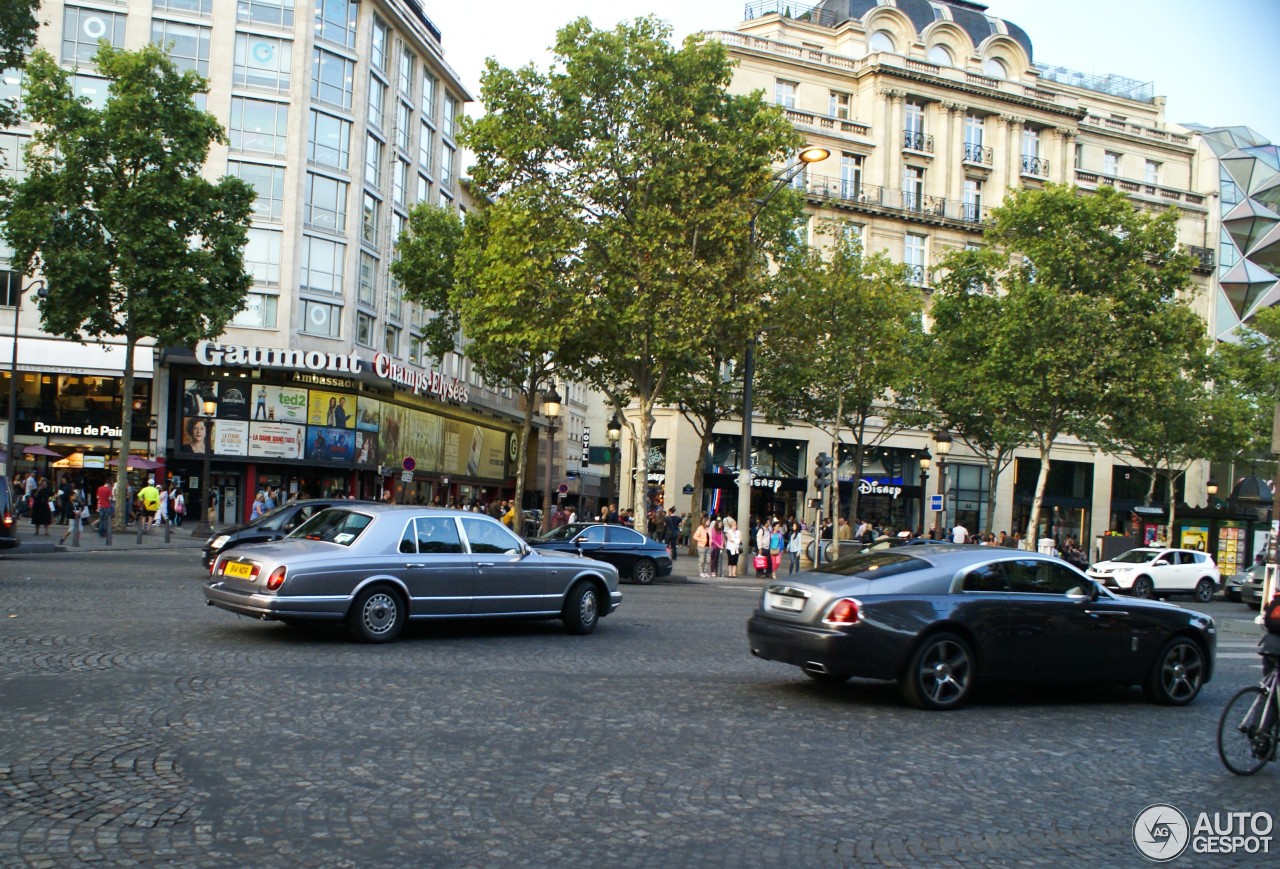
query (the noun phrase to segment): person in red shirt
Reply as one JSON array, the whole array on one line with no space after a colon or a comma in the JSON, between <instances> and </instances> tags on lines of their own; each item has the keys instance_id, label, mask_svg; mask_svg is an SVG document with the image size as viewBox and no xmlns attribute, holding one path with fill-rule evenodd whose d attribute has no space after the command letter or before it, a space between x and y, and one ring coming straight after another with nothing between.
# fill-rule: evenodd
<instances>
[{"instance_id":1,"label":"person in red shirt","mask_svg":"<svg viewBox=\"0 0 1280 869\"><path fill-rule=\"evenodd\" d=\"M105 537L107 533L107 527L111 523L113 515L113 508L114 492L109 482L105 482L96 490L96 496L98 516L97 529L99 535Z\"/></svg>"}]
</instances>

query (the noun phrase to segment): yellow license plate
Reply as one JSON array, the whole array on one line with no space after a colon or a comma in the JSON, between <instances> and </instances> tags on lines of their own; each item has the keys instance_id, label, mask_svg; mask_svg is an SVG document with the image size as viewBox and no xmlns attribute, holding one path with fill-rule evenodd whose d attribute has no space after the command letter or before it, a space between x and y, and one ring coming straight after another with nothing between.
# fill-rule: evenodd
<instances>
[{"instance_id":1,"label":"yellow license plate","mask_svg":"<svg viewBox=\"0 0 1280 869\"><path fill-rule=\"evenodd\" d=\"M253 567L249 564L237 562L229 562L224 565L224 575L242 579L251 579L253 576Z\"/></svg>"}]
</instances>

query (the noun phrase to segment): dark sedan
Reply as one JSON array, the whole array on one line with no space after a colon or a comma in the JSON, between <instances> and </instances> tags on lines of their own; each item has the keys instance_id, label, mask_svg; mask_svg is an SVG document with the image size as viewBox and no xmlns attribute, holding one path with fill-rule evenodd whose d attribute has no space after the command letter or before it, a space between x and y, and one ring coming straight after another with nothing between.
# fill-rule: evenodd
<instances>
[{"instance_id":1,"label":"dark sedan","mask_svg":"<svg viewBox=\"0 0 1280 869\"><path fill-rule=\"evenodd\" d=\"M649 584L656 578L670 575L674 566L666 545L626 526L589 523L571 523L552 530L546 535L530 540L530 545L538 549L563 552L574 552L612 564L617 568L620 574L639 584Z\"/></svg>"},{"instance_id":2,"label":"dark sedan","mask_svg":"<svg viewBox=\"0 0 1280 869\"><path fill-rule=\"evenodd\" d=\"M966 701L977 683L1007 681L1141 685L1150 700L1170 705L1189 704L1212 675L1217 630L1211 617L1166 603L1118 597L1061 559L1029 552L973 546L940 545L897 548L852 555L820 569L767 583L748 627L750 650L756 657L796 665L817 681L839 683L854 677L897 682L906 701L926 709L951 709Z\"/></svg>"},{"instance_id":3,"label":"dark sedan","mask_svg":"<svg viewBox=\"0 0 1280 869\"><path fill-rule=\"evenodd\" d=\"M211 569L218 555L233 548L249 544L281 540L313 515L334 506L345 506L354 503L347 499L308 499L289 502L271 510L249 523L220 531L207 539L203 551L204 566Z\"/></svg>"},{"instance_id":4,"label":"dark sedan","mask_svg":"<svg viewBox=\"0 0 1280 869\"><path fill-rule=\"evenodd\" d=\"M560 619L570 634L588 634L621 603L616 569L600 561L535 551L501 523L483 514L436 509L349 502L319 512L282 541L259 544L219 555L203 589L207 604L246 616L289 623L325 622L345 624L354 638L366 642L388 642L397 638L407 621L482 618L527 619Z\"/></svg>"}]
</instances>

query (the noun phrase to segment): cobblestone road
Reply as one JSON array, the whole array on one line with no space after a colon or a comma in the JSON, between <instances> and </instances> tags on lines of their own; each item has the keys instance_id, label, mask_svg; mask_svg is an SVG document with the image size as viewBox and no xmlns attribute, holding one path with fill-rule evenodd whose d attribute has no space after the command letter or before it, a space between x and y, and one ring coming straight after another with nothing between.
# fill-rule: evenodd
<instances>
[{"instance_id":1,"label":"cobblestone road","mask_svg":"<svg viewBox=\"0 0 1280 869\"><path fill-rule=\"evenodd\" d=\"M556 623L414 627L394 646L355 646L334 632L254 622L203 606L196 550L67 553L0 558L0 866L390 867L421 866L759 867L1146 866L1130 839L1134 817L1151 803L1168 802L1187 812L1280 809L1280 768L1243 780L1223 771L1212 746L1217 716L1227 696L1259 672L1246 634L1224 636L1218 677L1191 708L1166 710L1121 691L985 694L967 710L935 715L904 707L887 686L821 688L792 668L753 660L747 653L744 626L756 594L753 582L624 586L625 604L590 637L567 637ZM1186 855L1175 866L1269 866L1274 857ZM1240 615L1235 605L1210 604L1214 614Z\"/></svg>"}]
</instances>

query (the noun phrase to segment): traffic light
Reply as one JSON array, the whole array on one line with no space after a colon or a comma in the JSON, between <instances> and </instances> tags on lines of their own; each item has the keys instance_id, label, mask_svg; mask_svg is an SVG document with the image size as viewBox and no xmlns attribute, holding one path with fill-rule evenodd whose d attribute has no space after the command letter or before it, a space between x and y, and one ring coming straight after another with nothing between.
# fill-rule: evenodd
<instances>
[{"instance_id":1,"label":"traffic light","mask_svg":"<svg viewBox=\"0 0 1280 869\"><path fill-rule=\"evenodd\" d=\"M824 452L820 452L816 457L815 462L814 474L816 487L820 490L824 489L832 485L832 477L833 471L832 467L833 459Z\"/></svg>"}]
</instances>

